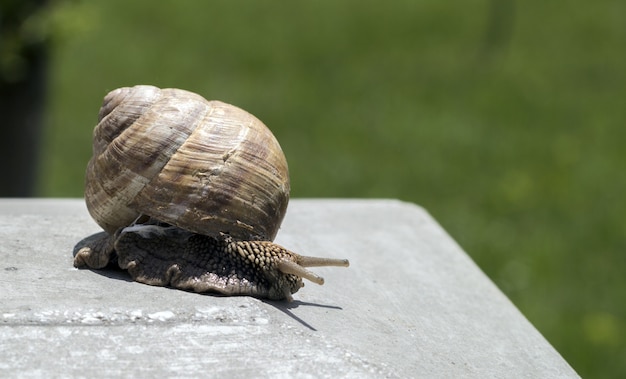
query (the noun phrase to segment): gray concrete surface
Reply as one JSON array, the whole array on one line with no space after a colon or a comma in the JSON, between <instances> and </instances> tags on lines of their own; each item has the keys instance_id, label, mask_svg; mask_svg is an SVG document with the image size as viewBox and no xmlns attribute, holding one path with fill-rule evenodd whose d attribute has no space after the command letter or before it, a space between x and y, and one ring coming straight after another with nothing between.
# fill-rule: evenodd
<instances>
[{"instance_id":1,"label":"gray concrete surface","mask_svg":"<svg viewBox=\"0 0 626 379\"><path fill-rule=\"evenodd\" d=\"M222 297L197 294L131 282L123 271L76 270L72 265L74 244L99 230L80 199L41 199L25 200L0 199L0 286L0 377L239 377L317 377L526 378L578 377L576 373L433 219L421 207L393 200L293 200L276 242L302 254L350 258L351 268L316 268L326 279L324 287L309 283L294 296L294 303L269 302L247 297Z\"/></svg>"}]
</instances>

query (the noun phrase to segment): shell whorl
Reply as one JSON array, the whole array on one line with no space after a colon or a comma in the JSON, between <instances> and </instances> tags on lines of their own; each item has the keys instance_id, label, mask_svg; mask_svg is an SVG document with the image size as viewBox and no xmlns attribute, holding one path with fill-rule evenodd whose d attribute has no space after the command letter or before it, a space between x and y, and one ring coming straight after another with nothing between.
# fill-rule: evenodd
<instances>
[{"instance_id":1,"label":"shell whorl","mask_svg":"<svg viewBox=\"0 0 626 379\"><path fill-rule=\"evenodd\" d=\"M93 156L87 166L85 198L90 214L103 229L111 234L121 227L128 226L142 214L193 232L213 236L226 233L237 239L260 239L273 240L285 214L289 198L289 179L287 162L278 142L266 126L254 116L237 107L217 101L208 101L196 94L178 89L162 89L144 85L116 89L105 97L93 135Z\"/></svg>"}]
</instances>

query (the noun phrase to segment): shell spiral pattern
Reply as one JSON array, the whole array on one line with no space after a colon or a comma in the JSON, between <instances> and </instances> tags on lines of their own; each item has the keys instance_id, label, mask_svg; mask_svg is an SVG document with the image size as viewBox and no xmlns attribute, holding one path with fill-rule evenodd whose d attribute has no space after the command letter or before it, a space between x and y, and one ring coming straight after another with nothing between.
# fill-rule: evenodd
<instances>
[{"instance_id":1,"label":"shell spiral pattern","mask_svg":"<svg viewBox=\"0 0 626 379\"><path fill-rule=\"evenodd\" d=\"M93 137L93 155L87 167L85 196L89 212L99 225L110 234L144 215L189 231L214 237L223 232L239 240L274 240L287 208L290 188L287 162L278 142L267 127L257 118L240 108L218 101L208 101L193 92L177 89L161 89L152 86L140 85L116 89L105 96Z\"/></svg>"}]
</instances>

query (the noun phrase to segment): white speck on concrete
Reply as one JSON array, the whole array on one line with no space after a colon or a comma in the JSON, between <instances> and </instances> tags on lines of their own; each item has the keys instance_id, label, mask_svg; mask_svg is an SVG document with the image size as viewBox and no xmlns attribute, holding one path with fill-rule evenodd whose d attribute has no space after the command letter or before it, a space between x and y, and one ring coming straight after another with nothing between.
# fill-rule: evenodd
<instances>
[{"instance_id":1,"label":"white speck on concrete","mask_svg":"<svg viewBox=\"0 0 626 379\"><path fill-rule=\"evenodd\" d=\"M175 317L175 314L171 311L159 311L161 312L157 312L149 314L148 313L148 318L152 320L161 321L166 321Z\"/></svg>"}]
</instances>

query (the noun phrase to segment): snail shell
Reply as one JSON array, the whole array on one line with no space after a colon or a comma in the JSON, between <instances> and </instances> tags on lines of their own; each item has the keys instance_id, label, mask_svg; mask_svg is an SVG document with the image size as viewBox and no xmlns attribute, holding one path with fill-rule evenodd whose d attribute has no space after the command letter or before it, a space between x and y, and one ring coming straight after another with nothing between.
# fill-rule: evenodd
<instances>
[{"instance_id":1,"label":"snail shell","mask_svg":"<svg viewBox=\"0 0 626 379\"><path fill-rule=\"evenodd\" d=\"M224 232L236 239L255 239L272 240L277 233L287 208L290 188L287 162L279 144L269 129L254 116L237 107L217 101L208 101L193 92L177 89L161 89L151 86L140 85L130 88L120 88L109 93L105 98L94 133L93 156L87 167L85 198L89 212L99 225L111 235L120 227L128 226L142 214L193 232L215 236Z\"/></svg>"},{"instance_id":2,"label":"snail shell","mask_svg":"<svg viewBox=\"0 0 626 379\"><path fill-rule=\"evenodd\" d=\"M286 158L271 131L258 119L242 109L217 101L208 101L196 94L178 89L163 89L141 85L117 89L106 95L93 136L93 156L87 166L85 197L89 213L106 232L86 238L77 245L74 262L75 267L102 268L114 260L138 282L201 292L214 291L229 295L249 295L274 299L292 299L291 295L303 286L302 277L322 285L324 279L305 268L321 266L348 266L348 260L301 256L273 243L287 209L290 186Z\"/></svg>"}]
</instances>

